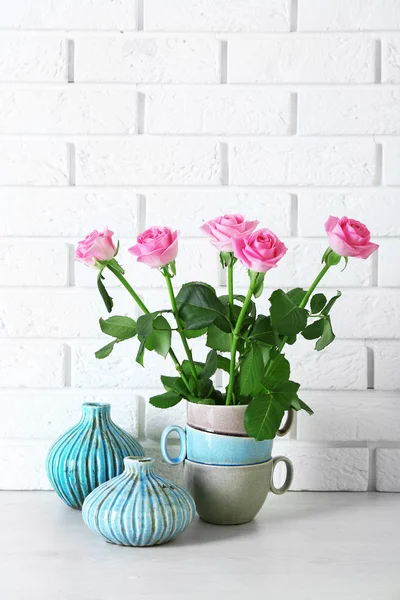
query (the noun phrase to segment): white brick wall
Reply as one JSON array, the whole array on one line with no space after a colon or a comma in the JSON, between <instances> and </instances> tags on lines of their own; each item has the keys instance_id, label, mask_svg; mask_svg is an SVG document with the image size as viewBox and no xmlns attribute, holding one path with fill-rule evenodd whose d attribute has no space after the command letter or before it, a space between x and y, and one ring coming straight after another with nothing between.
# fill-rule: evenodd
<instances>
[{"instance_id":1,"label":"white brick wall","mask_svg":"<svg viewBox=\"0 0 400 600\"><path fill-rule=\"evenodd\" d=\"M344 273L336 268L322 283L327 294L344 291L332 314L337 343L318 355L309 341L289 349L294 376L304 384L303 398L316 410L313 418L301 413L289 439L276 441L275 453L286 453L295 463L294 489L400 491L400 268L400 8L398 0L225 0L15 0L0 7L0 483L0 488L48 489L43 463L51 441L78 419L82 401L111 401L116 422L141 438L149 452L159 458L157 440L167 423L185 424L185 405L163 412L148 405L148 398L159 390L159 373L172 373L171 365L157 356L148 356L146 371L134 363L136 343L121 344L107 361L100 363L92 355L105 341L97 322L106 313L95 287L95 273L73 261L73 246L90 230L108 225L121 240L121 258L132 282L151 309L169 305L160 274L136 263L126 251L139 231L150 224L168 224L181 230L177 285L189 279L205 279L224 293L226 288L216 252L198 230L201 223L218 214L242 211L278 233L291 251L267 279L266 295L256 303L266 312L268 293L275 287L307 286L316 274L326 242L323 225L328 215L349 215L368 223L380 247L379 253L367 262L352 261ZM108 275L116 313L138 315L124 289ZM239 293L245 291L248 275L239 269L236 278ZM182 470L161 466L168 475L180 479ZM198 359L204 358L204 347L193 344ZM220 373L215 384L224 384Z\"/></svg>"}]
</instances>

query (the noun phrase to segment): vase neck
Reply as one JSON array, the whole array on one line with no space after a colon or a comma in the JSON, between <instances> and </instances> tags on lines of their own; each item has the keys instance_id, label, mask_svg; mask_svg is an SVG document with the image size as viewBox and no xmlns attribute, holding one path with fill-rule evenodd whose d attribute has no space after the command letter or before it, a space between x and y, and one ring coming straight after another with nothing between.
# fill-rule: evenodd
<instances>
[{"instance_id":1,"label":"vase neck","mask_svg":"<svg viewBox=\"0 0 400 600\"><path fill-rule=\"evenodd\" d=\"M93 403L84 403L82 406L82 420L85 422L98 424L100 426L103 424L110 423L111 419L110 414L110 404Z\"/></svg>"},{"instance_id":2,"label":"vase neck","mask_svg":"<svg viewBox=\"0 0 400 600\"><path fill-rule=\"evenodd\" d=\"M124 457L125 472L128 473L142 475L146 475L153 472L154 466L154 459L147 457L134 456Z\"/></svg>"}]
</instances>

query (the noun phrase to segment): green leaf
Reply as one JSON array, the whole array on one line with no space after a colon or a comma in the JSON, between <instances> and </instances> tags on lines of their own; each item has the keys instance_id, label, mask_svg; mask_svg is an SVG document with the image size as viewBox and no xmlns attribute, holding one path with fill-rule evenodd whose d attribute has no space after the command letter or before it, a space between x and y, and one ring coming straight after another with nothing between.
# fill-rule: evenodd
<instances>
[{"instance_id":1,"label":"green leaf","mask_svg":"<svg viewBox=\"0 0 400 600\"><path fill-rule=\"evenodd\" d=\"M220 261L223 268L227 267L232 265L233 266L237 260L234 256L233 252L222 252L224 251L220 252Z\"/></svg>"},{"instance_id":2,"label":"green leaf","mask_svg":"<svg viewBox=\"0 0 400 600\"><path fill-rule=\"evenodd\" d=\"M254 301L250 300L246 314L254 318L256 314L256 307ZM229 295L222 295L218 297L224 305L229 306ZM234 301L237 300L242 306L245 299L245 295L234 295ZM240 312L242 307L235 304L234 307L237 313L237 317Z\"/></svg>"},{"instance_id":3,"label":"green leaf","mask_svg":"<svg viewBox=\"0 0 400 600\"><path fill-rule=\"evenodd\" d=\"M274 291L270 298L271 306L270 314L272 327L279 333L286 336L295 335L303 330L307 323L308 312L304 309L297 306L293 301L282 289Z\"/></svg>"},{"instance_id":4,"label":"green leaf","mask_svg":"<svg viewBox=\"0 0 400 600\"><path fill-rule=\"evenodd\" d=\"M316 314L320 313L325 306L327 302L327 299L325 295L321 293L318 293L313 296L310 303L311 313Z\"/></svg>"},{"instance_id":5,"label":"green leaf","mask_svg":"<svg viewBox=\"0 0 400 600\"><path fill-rule=\"evenodd\" d=\"M112 311L113 305L113 299L108 293L102 281L102 279L104 279L102 275L102 271L100 271L98 275L97 282L97 286L99 291L107 310L109 313Z\"/></svg>"},{"instance_id":6,"label":"green leaf","mask_svg":"<svg viewBox=\"0 0 400 600\"><path fill-rule=\"evenodd\" d=\"M253 290L253 296L256 298L260 297L263 291L264 280L265 278L266 273L264 272L257 272L249 270L248 272L250 279L250 285L252 286Z\"/></svg>"},{"instance_id":7,"label":"green leaf","mask_svg":"<svg viewBox=\"0 0 400 600\"><path fill-rule=\"evenodd\" d=\"M170 262L169 265L170 270L173 277L176 276L176 261L174 260Z\"/></svg>"},{"instance_id":8,"label":"green leaf","mask_svg":"<svg viewBox=\"0 0 400 600\"><path fill-rule=\"evenodd\" d=\"M118 340L114 340L108 344L97 351L95 353L95 357L98 359L103 359L109 356L113 350L115 344L118 343Z\"/></svg>"},{"instance_id":9,"label":"green leaf","mask_svg":"<svg viewBox=\"0 0 400 600\"><path fill-rule=\"evenodd\" d=\"M277 382L273 387L271 392L275 402L279 403L285 411L289 409L293 400L297 397L297 393L300 386L298 383L291 381L286 381L284 382Z\"/></svg>"},{"instance_id":10,"label":"green leaf","mask_svg":"<svg viewBox=\"0 0 400 600\"><path fill-rule=\"evenodd\" d=\"M257 393L264 374L264 365L262 352L258 345L253 343L244 358L241 367L239 380L240 382L240 394L245 396Z\"/></svg>"},{"instance_id":11,"label":"green leaf","mask_svg":"<svg viewBox=\"0 0 400 600\"><path fill-rule=\"evenodd\" d=\"M207 338L206 345L210 348L224 352L230 352L231 349L232 337L231 335L222 331L213 324L208 327L207 334Z\"/></svg>"},{"instance_id":12,"label":"green leaf","mask_svg":"<svg viewBox=\"0 0 400 600\"><path fill-rule=\"evenodd\" d=\"M167 355L171 347L171 328L168 321L162 316L157 316L153 322L153 330L151 334L146 338L146 349L155 351L159 354L165 358Z\"/></svg>"},{"instance_id":13,"label":"green leaf","mask_svg":"<svg viewBox=\"0 0 400 600\"><path fill-rule=\"evenodd\" d=\"M214 323L221 329L227 332L231 332L231 327L225 313L225 307L217 297L212 287L205 284L196 282L183 285L176 298L180 316L185 325L185 329L192 330L202 329Z\"/></svg>"},{"instance_id":14,"label":"green leaf","mask_svg":"<svg viewBox=\"0 0 400 600\"><path fill-rule=\"evenodd\" d=\"M304 402L299 398L296 396L297 397L293 399L291 404L291 408L295 409L297 411L301 410L305 410L309 415L313 415L314 413L312 409Z\"/></svg>"},{"instance_id":15,"label":"green leaf","mask_svg":"<svg viewBox=\"0 0 400 600\"><path fill-rule=\"evenodd\" d=\"M285 411L281 405L274 400L272 394L257 395L250 403L247 408L244 417L244 423L246 431L249 436L261 441L274 438L280 426Z\"/></svg>"},{"instance_id":16,"label":"green leaf","mask_svg":"<svg viewBox=\"0 0 400 600\"><path fill-rule=\"evenodd\" d=\"M182 397L186 397L188 391L182 379L178 377L161 376L161 381L164 387L167 392L174 392Z\"/></svg>"},{"instance_id":17,"label":"green leaf","mask_svg":"<svg viewBox=\"0 0 400 600\"><path fill-rule=\"evenodd\" d=\"M195 338L200 337L206 334L208 330L207 328L202 328L204 329L196 330L191 330L193 331L185 330L183 332L184 334L187 339L191 339Z\"/></svg>"},{"instance_id":18,"label":"green leaf","mask_svg":"<svg viewBox=\"0 0 400 600\"><path fill-rule=\"evenodd\" d=\"M202 379L201 383L201 387L200 394L201 398L207 398L212 395L213 387L213 383L211 379Z\"/></svg>"},{"instance_id":19,"label":"green leaf","mask_svg":"<svg viewBox=\"0 0 400 600\"><path fill-rule=\"evenodd\" d=\"M203 370L202 369L201 377L204 379L208 379L214 375L218 367L218 363L217 354L215 350L211 350L207 355Z\"/></svg>"},{"instance_id":20,"label":"green leaf","mask_svg":"<svg viewBox=\"0 0 400 600\"><path fill-rule=\"evenodd\" d=\"M137 334L140 339L143 339L149 336L153 331L153 322L157 313L151 313L145 314L140 316L137 321L136 328Z\"/></svg>"},{"instance_id":21,"label":"green leaf","mask_svg":"<svg viewBox=\"0 0 400 600\"><path fill-rule=\"evenodd\" d=\"M324 327L324 323L325 319L323 318L314 322L306 327L302 332L303 337L308 340L311 340L319 338L322 335Z\"/></svg>"},{"instance_id":22,"label":"green leaf","mask_svg":"<svg viewBox=\"0 0 400 600\"><path fill-rule=\"evenodd\" d=\"M125 316L112 316L105 320L101 318L99 322L102 332L106 334L114 337L120 340L124 340L132 338L136 335L136 322L129 317Z\"/></svg>"},{"instance_id":23,"label":"green leaf","mask_svg":"<svg viewBox=\"0 0 400 600\"><path fill-rule=\"evenodd\" d=\"M337 294L329 300L322 312L323 315L327 316L330 312L336 301L341 297L342 293L339 291L337 291Z\"/></svg>"},{"instance_id":24,"label":"green leaf","mask_svg":"<svg viewBox=\"0 0 400 600\"><path fill-rule=\"evenodd\" d=\"M136 362L142 366L143 368L144 366L144 361L145 345L145 341L141 341L140 344L137 354L136 358Z\"/></svg>"},{"instance_id":25,"label":"green leaf","mask_svg":"<svg viewBox=\"0 0 400 600\"><path fill-rule=\"evenodd\" d=\"M322 334L320 338L316 343L315 348L317 351L321 351L327 346L334 341L335 337L332 328L330 317L324 319L323 329Z\"/></svg>"},{"instance_id":26,"label":"green leaf","mask_svg":"<svg viewBox=\"0 0 400 600\"><path fill-rule=\"evenodd\" d=\"M268 366L268 385L277 382L287 381L290 376L290 365L288 361L283 354L278 354L278 356L272 360L271 359L270 365L272 366Z\"/></svg>"},{"instance_id":27,"label":"green leaf","mask_svg":"<svg viewBox=\"0 0 400 600\"><path fill-rule=\"evenodd\" d=\"M287 292L287 295L298 307L302 301L303 300L306 293L305 289L299 288L295 288Z\"/></svg>"},{"instance_id":28,"label":"green leaf","mask_svg":"<svg viewBox=\"0 0 400 600\"><path fill-rule=\"evenodd\" d=\"M174 406L181 401L181 397L173 392L167 392L150 398L150 404L158 408L169 408Z\"/></svg>"},{"instance_id":29,"label":"green leaf","mask_svg":"<svg viewBox=\"0 0 400 600\"><path fill-rule=\"evenodd\" d=\"M228 373L230 372L230 361L228 358L218 355L217 356L217 368L223 370Z\"/></svg>"},{"instance_id":30,"label":"green leaf","mask_svg":"<svg viewBox=\"0 0 400 600\"><path fill-rule=\"evenodd\" d=\"M265 343L271 345L271 346L276 345L276 341L275 332L272 330L270 317L267 317L263 315L259 315L255 321L254 325L250 333L249 338L251 340Z\"/></svg>"}]
</instances>

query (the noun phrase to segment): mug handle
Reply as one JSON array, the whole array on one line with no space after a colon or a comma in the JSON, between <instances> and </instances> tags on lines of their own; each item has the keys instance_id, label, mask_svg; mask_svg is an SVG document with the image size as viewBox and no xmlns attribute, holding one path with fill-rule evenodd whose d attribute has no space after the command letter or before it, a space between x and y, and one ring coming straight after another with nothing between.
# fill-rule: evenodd
<instances>
[{"instance_id":1,"label":"mug handle","mask_svg":"<svg viewBox=\"0 0 400 600\"><path fill-rule=\"evenodd\" d=\"M277 431L276 434L278 437L282 437L286 435L290 430L293 424L294 418L294 410L290 408L287 412L287 416L284 424L282 428Z\"/></svg>"},{"instance_id":2,"label":"mug handle","mask_svg":"<svg viewBox=\"0 0 400 600\"><path fill-rule=\"evenodd\" d=\"M277 457L272 459L273 461L271 476L270 487L271 490L274 494L281 495L288 491L293 481L293 473L294 475L293 465L290 459L286 457L282 456ZM273 482L273 478L276 466L280 462L284 462L286 466L286 478L283 484L280 488L276 488Z\"/></svg>"},{"instance_id":3,"label":"mug handle","mask_svg":"<svg viewBox=\"0 0 400 600\"><path fill-rule=\"evenodd\" d=\"M186 439L186 433L184 429L178 426L170 425L165 428L162 434L160 441L160 447L162 456L165 461L170 464L176 465L182 462L186 457L187 448ZM172 432L178 433L180 444L180 449L179 453L177 457L171 457L168 451L168 438Z\"/></svg>"}]
</instances>

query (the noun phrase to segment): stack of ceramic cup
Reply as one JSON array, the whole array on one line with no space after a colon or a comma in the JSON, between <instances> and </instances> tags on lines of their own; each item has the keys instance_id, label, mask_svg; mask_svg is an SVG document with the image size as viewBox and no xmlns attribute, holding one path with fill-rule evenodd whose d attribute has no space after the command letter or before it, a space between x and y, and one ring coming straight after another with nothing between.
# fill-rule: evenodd
<instances>
[{"instance_id":1,"label":"stack of ceramic cup","mask_svg":"<svg viewBox=\"0 0 400 600\"><path fill-rule=\"evenodd\" d=\"M188 403L187 424L185 429L172 425L164 430L161 440L161 451L164 458L169 464L178 464L184 461L184 469L185 485L195 500L197 512L202 519L208 522L222 525L239 524L251 521L262 507L270 490L276 494L283 494L289 489L293 476L293 467L289 459L281 456L272 459L273 440L258 441L247 436L244 426L244 413L247 406L213 406ZM273 472L278 462L284 462L287 468L286 479L281 488L276 488L273 482ZM178 434L181 448L177 457L172 457L168 450L168 438L174 431ZM278 435L284 435L289 431L293 415L289 412L285 425Z\"/></svg>"}]
</instances>

